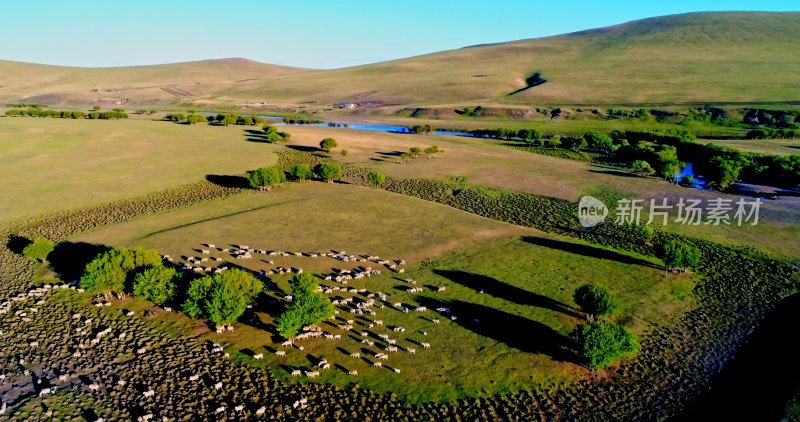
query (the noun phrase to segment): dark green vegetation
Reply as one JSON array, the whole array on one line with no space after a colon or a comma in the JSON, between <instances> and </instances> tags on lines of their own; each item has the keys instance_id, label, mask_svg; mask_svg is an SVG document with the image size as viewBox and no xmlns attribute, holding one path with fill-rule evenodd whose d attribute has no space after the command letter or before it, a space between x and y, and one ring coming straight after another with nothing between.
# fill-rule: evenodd
<instances>
[{"instance_id":1,"label":"dark green vegetation","mask_svg":"<svg viewBox=\"0 0 800 422\"><path fill-rule=\"evenodd\" d=\"M575 302L585 313L595 316L603 316L610 315L617 307L617 301L606 287L591 283L583 285L574 291L574 297Z\"/></svg>"},{"instance_id":2,"label":"dark green vegetation","mask_svg":"<svg viewBox=\"0 0 800 422\"><path fill-rule=\"evenodd\" d=\"M249 172L248 179L251 187L261 190L284 183L287 179L285 173L281 170L275 167L264 167Z\"/></svg>"},{"instance_id":3,"label":"dark green vegetation","mask_svg":"<svg viewBox=\"0 0 800 422\"><path fill-rule=\"evenodd\" d=\"M316 165L314 169L314 173L322 180L329 182L340 179L342 176L342 169L340 165L336 163L328 162L323 162Z\"/></svg>"},{"instance_id":4,"label":"dark green vegetation","mask_svg":"<svg viewBox=\"0 0 800 422\"><path fill-rule=\"evenodd\" d=\"M688 268L696 268L700 259L700 250L696 247L688 245L676 240L670 239L659 245L656 251L660 259L664 262L665 270L670 271L679 270L684 271Z\"/></svg>"},{"instance_id":5,"label":"dark green vegetation","mask_svg":"<svg viewBox=\"0 0 800 422\"><path fill-rule=\"evenodd\" d=\"M622 357L632 355L639 351L640 346L635 337L628 329L612 323L599 321L580 325L571 333L571 337L575 340L578 345L579 354L585 359L591 368L598 369L603 367Z\"/></svg>"},{"instance_id":6,"label":"dark green vegetation","mask_svg":"<svg viewBox=\"0 0 800 422\"><path fill-rule=\"evenodd\" d=\"M286 132L279 131L270 125L264 125L262 129L265 133L264 141L271 143L283 142L287 142L290 138L290 134Z\"/></svg>"},{"instance_id":7,"label":"dark green vegetation","mask_svg":"<svg viewBox=\"0 0 800 422\"><path fill-rule=\"evenodd\" d=\"M175 269L159 265L146 267L140 272L135 275L132 290L133 295L150 301L158 305L162 305L172 302L176 297L178 288L176 281L180 276Z\"/></svg>"},{"instance_id":8,"label":"dark green vegetation","mask_svg":"<svg viewBox=\"0 0 800 422\"><path fill-rule=\"evenodd\" d=\"M338 146L338 144L335 139L331 138L326 138L321 141L320 142L320 148L329 152Z\"/></svg>"},{"instance_id":9,"label":"dark green vegetation","mask_svg":"<svg viewBox=\"0 0 800 422\"><path fill-rule=\"evenodd\" d=\"M255 278L248 272L238 269L232 269L218 274L208 275L191 281L187 293L187 298L181 308L191 317L201 317L217 326L234 322L245 310L255 297L263 288L263 283Z\"/></svg>"},{"instance_id":10,"label":"dark green vegetation","mask_svg":"<svg viewBox=\"0 0 800 422\"><path fill-rule=\"evenodd\" d=\"M322 294L317 292L318 283L313 277L307 274L296 274L290 282L290 292L292 299L286 311L280 315L276 321L276 327L281 336L288 339L294 337L303 326L317 325L322 321L334 315L334 307L329 299Z\"/></svg>"},{"instance_id":11,"label":"dark green vegetation","mask_svg":"<svg viewBox=\"0 0 800 422\"><path fill-rule=\"evenodd\" d=\"M367 175L367 181L369 185L375 188L381 187L385 181L385 176L384 174L374 170L371 170Z\"/></svg>"}]
</instances>

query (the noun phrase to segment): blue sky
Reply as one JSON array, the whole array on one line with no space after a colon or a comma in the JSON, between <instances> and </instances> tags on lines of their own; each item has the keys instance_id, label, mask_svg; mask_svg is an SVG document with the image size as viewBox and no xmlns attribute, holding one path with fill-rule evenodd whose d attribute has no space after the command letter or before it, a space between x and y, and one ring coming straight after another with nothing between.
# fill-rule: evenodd
<instances>
[{"instance_id":1,"label":"blue sky","mask_svg":"<svg viewBox=\"0 0 800 422\"><path fill-rule=\"evenodd\" d=\"M212 58L243 57L268 63L317 68L335 68L405 57L477 44L545 36L610 25L647 17L697 11L732 10L787 11L800 10L798 0L756 2L734 0L704 1L673 0L661 2L647 1L542 1L464 0L346 1L202 1L48 1L3 1L0 7L0 59L52 64L93 67L165 63Z\"/></svg>"}]
</instances>

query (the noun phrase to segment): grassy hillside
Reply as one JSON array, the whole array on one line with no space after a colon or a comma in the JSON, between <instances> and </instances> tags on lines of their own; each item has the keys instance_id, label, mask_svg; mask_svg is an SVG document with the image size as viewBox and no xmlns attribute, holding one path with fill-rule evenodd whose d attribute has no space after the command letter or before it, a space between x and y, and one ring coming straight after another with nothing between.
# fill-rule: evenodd
<instances>
[{"instance_id":1,"label":"grassy hillside","mask_svg":"<svg viewBox=\"0 0 800 422\"><path fill-rule=\"evenodd\" d=\"M800 92L800 82L795 76L800 69L798 40L800 36L800 13L712 12L659 17L565 35L470 47L387 62L330 70L306 70L268 65L237 59L153 66L101 69L79 69L0 62L0 99L11 100L33 95L56 102L92 98L92 89L99 88L98 97L127 98L135 102L181 102L242 104L253 100L278 105L329 105L341 102L412 105L447 104L635 104L642 103L733 102L760 103L796 101ZM534 72L540 72L546 83L513 95L506 95L525 86L525 79Z\"/></svg>"}]
</instances>

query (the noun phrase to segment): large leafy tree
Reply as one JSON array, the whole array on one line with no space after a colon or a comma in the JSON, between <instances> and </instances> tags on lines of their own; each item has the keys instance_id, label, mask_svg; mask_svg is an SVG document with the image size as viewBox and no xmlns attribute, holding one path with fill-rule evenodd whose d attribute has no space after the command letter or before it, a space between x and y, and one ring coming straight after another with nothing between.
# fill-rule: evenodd
<instances>
[{"instance_id":1,"label":"large leafy tree","mask_svg":"<svg viewBox=\"0 0 800 422\"><path fill-rule=\"evenodd\" d=\"M315 168L315 172L320 179L330 182L340 179L342 176L342 170L340 165L336 163L327 162L323 162L318 164Z\"/></svg>"},{"instance_id":2,"label":"large leafy tree","mask_svg":"<svg viewBox=\"0 0 800 422\"><path fill-rule=\"evenodd\" d=\"M279 316L276 322L276 326L280 334L286 338L290 338L297 334L301 326L318 324L323 320L335 314L333 305L328 298L316 291L317 285L316 281L310 276L306 274L296 274L290 282L290 289L292 296L292 300L287 309L283 314Z\"/></svg>"},{"instance_id":3,"label":"large leafy tree","mask_svg":"<svg viewBox=\"0 0 800 422\"><path fill-rule=\"evenodd\" d=\"M162 266L162 259L159 253L154 250L120 248L110 250L101 254L88 264L80 281L80 286L91 294L103 294L107 296L113 293L123 293L128 286L129 279L135 270L148 266Z\"/></svg>"},{"instance_id":4,"label":"large leafy tree","mask_svg":"<svg viewBox=\"0 0 800 422\"><path fill-rule=\"evenodd\" d=\"M320 148L322 149L330 152L330 151L338 146L338 144L336 140L332 138L324 138L320 143Z\"/></svg>"},{"instance_id":5,"label":"large leafy tree","mask_svg":"<svg viewBox=\"0 0 800 422\"><path fill-rule=\"evenodd\" d=\"M177 287L176 283L177 275L175 269L160 265L147 267L134 275L133 292L134 296L140 297L149 300L158 305L162 305L169 302L175 298L177 291Z\"/></svg>"},{"instance_id":6,"label":"large leafy tree","mask_svg":"<svg viewBox=\"0 0 800 422\"><path fill-rule=\"evenodd\" d=\"M35 240L24 247L22 251L23 255L35 260L42 262L46 260L47 256L52 252L55 246L51 240L39 237L35 239Z\"/></svg>"},{"instance_id":7,"label":"large leafy tree","mask_svg":"<svg viewBox=\"0 0 800 422\"><path fill-rule=\"evenodd\" d=\"M699 263L700 255L700 250L696 247L692 246L673 240L667 240L659 245L656 251L659 257L664 263L665 267L665 271L673 271L677 269L685 270L687 268L693 268Z\"/></svg>"},{"instance_id":8,"label":"large leafy tree","mask_svg":"<svg viewBox=\"0 0 800 422\"><path fill-rule=\"evenodd\" d=\"M246 310L247 305L251 304L256 295L264 288L263 283L244 270L232 269L218 274L209 275L192 281L187 292L187 298L183 305L183 309L190 317L201 317L217 326L233 322Z\"/></svg>"},{"instance_id":9,"label":"large leafy tree","mask_svg":"<svg viewBox=\"0 0 800 422\"><path fill-rule=\"evenodd\" d=\"M313 177L313 172L308 164L303 163L299 163L294 165L289 172L290 175L293 180L302 181L307 180Z\"/></svg>"},{"instance_id":10,"label":"large leafy tree","mask_svg":"<svg viewBox=\"0 0 800 422\"><path fill-rule=\"evenodd\" d=\"M571 332L570 337L576 342L579 355L584 359L590 368L599 369L623 357L637 353L640 347L635 335L626 328L609 322L590 322L585 324L580 324Z\"/></svg>"},{"instance_id":11,"label":"large leafy tree","mask_svg":"<svg viewBox=\"0 0 800 422\"><path fill-rule=\"evenodd\" d=\"M255 188L262 189L268 187L279 185L286 182L286 176L284 172L275 167L265 167L249 172L248 178L251 186Z\"/></svg>"},{"instance_id":12,"label":"large leafy tree","mask_svg":"<svg viewBox=\"0 0 800 422\"><path fill-rule=\"evenodd\" d=\"M385 175L382 173L371 169L367 176L368 183L375 188L379 188L385 181Z\"/></svg>"},{"instance_id":13,"label":"large leafy tree","mask_svg":"<svg viewBox=\"0 0 800 422\"><path fill-rule=\"evenodd\" d=\"M598 315L602 316L609 315L618 307L617 302L613 295L606 287L591 283L587 283L577 288L574 293L574 299L577 305L587 313L591 315Z\"/></svg>"}]
</instances>

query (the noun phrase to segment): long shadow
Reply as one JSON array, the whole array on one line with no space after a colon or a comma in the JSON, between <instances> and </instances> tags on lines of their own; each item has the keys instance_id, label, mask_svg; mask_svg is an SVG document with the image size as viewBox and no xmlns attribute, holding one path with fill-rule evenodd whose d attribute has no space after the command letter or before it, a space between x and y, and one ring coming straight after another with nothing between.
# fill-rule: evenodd
<instances>
[{"instance_id":1,"label":"long shadow","mask_svg":"<svg viewBox=\"0 0 800 422\"><path fill-rule=\"evenodd\" d=\"M589 257L616 261L623 264L640 265L653 268L660 268L652 263L641 259L622 254L618 252L604 249L597 247L551 239L531 236L524 236L523 241L531 244Z\"/></svg>"},{"instance_id":2,"label":"long shadow","mask_svg":"<svg viewBox=\"0 0 800 422\"><path fill-rule=\"evenodd\" d=\"M286 147L295 150L305 152L311 152L324 151L317 147L312 146L296 145L286 145Z\"/></svg>"},{"instance_id":3,"label":"long shadow","mask_svg":"<svg viewBox=\"0 0 800 422\"><path fill-rule=\"evenodd\" d=\"M389 157L398 157L404 153L403 151L394 151L392 152L377 152L377 154Z\"/></svg>"},{"instance_id":4,"label":"long shadow","mask_svg":"<svg viewBox=\"0 0 800 422\"><path fill-rule=\"evenodd\" d=\"M209 174L204 178L210 182L223 187L234 188L249 188L250 186L248 179L242 176L220 175Z\"/></svg>"},{"instance_id":5,"label":"long shadow","mask_svg":"<svg viewBox=\"0 0 800 422\"><path fill-rule=\"evenodd\" d=\"M109 250L108 246L83 242L74 243L69 241L65 241L57 244L52 252L47 256L52 270L58 275L60 279L68 282L79 279L83 275L86 265L100 254Z\"/></svg>"},{"instance_id":6,"label":"long shadow","mask_svg":"<svg viewBox=\"0 0 800 422\"><path fill-rule=\"evenodd\" d=\"M637 178L641 176L638 176L638 175L626 172L615 170L589 170L589 172L593 173L613 175L615 176L631 178Z\"/></svg>"},{"instance_id":7,"label":"long shadow","mask_svg":"<svg viewBox=\"0 0 800 422\"><path fill-rule=\"evenodd\" d=\"M441 270L433 270L434 273L471 289L516 303L544 308L563 313L576 318L582 318L582 315L573 308L561 302L502 282L488 276L461 271Z\"/></svg>"},{"instance_id":8,"label":"long shadow","mask_svg":"<svg viewBox=\"0 0 800 422\"><path fill-rule=\"evenodd\" d=\"M557 361L571 362L576 363L578 359L574 352L575 346L574 341L543 324L526 318L481 305L456 300L447 302L425 299L424 304L430 308L447 307L451 312L442 316L448 318L453 315L458 318L453 322L475 333L495 340L525 352L544 354Z\"/></svg>"}]
</instances>

